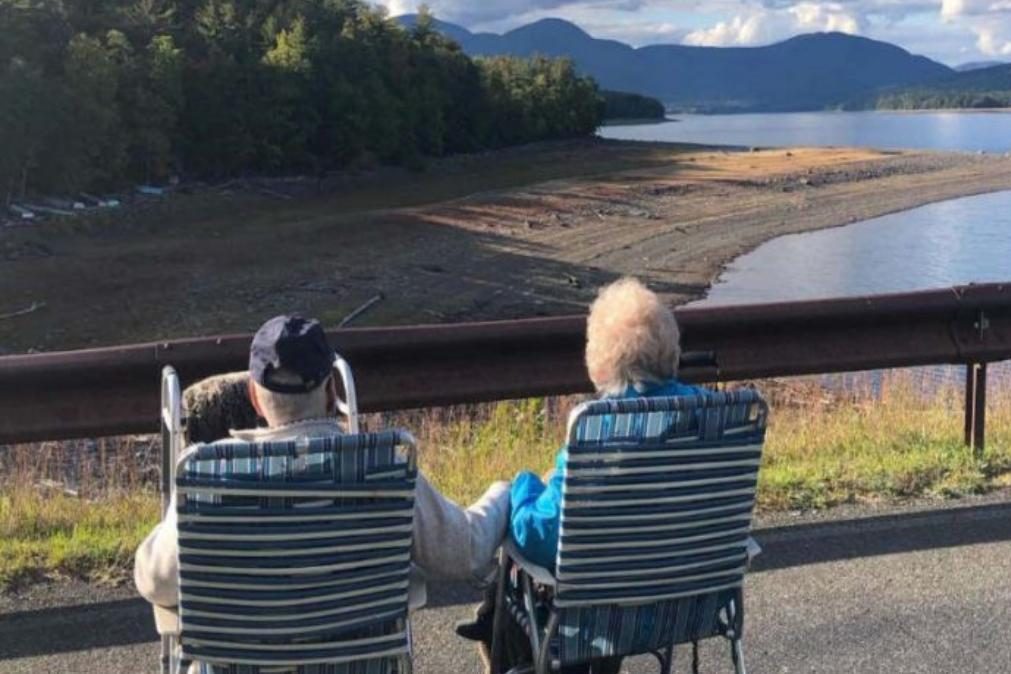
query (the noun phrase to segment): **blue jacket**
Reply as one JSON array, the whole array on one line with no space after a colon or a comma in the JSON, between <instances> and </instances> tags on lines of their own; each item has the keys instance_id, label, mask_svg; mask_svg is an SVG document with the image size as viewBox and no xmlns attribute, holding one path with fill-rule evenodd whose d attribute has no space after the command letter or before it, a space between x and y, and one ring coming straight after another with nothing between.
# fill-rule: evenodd
<instances>
[{"instance_id":1,"label":"blue jacket","mask_svg":"<svg viewBox=\"0 0 1011 674\"><path fill-rule=\"evenodd\" d=\"M519 551L530 561L549 570L554 570L557 555L561 501L562 478L566 455L564 447L556 456L556 470L546 486L537 475L530 472L522 472L515 477L511 489L511 536ZM707 395L708 389L686 385L674 379L664 383L648 385L642 391L631 386L618 398L688 396Z\"/></svg>"}]
</instances>

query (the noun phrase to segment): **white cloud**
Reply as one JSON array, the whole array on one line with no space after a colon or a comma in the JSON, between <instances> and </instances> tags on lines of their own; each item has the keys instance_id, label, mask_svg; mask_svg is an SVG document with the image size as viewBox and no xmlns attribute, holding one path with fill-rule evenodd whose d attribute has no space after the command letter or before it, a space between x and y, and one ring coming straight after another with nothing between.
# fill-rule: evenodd
<instances>
[{"instance_id":1,"label":"white cloud","mask_svg":"<svg viewBox=\"0 0 1011 674\"><path fill-rule=\"evenodd\" d=\"M941 16L947 23L958 23L966 26L976 35L976 47L981 54L992 57L1011 56L1011 0L942 0Z\"/></svg>"},{"instance_id":2,"label":"white cloud","mask_svg":"<svg viewBox=\"0 0 1011 674\"><path fill-rule=\"evenodd\" d=\"M1011 50L1011 0L426 0L371 0L387 7L392 15L415 12L420 4L428 4L439 18L481 31L504 32L522 24L551 16L572 20L596 37L615 39L634 45L681 42L702 45L741 45L768 44L802 32L837 31L888 40L913 51L951 62L1008 55Z\"/></svg>"},{"instance_id":3,"label":"white cloud","mask_svg":"<svg viewBox=\"0 0 1011 674\"><path fill-rule=\"evenodd\" d=\"M711 46L750 45L770 41L773 35L780 31L772 23L773 12L763 11L756 11L747 16L738 15L727 21L722 21L709 28L692 31L683 40L684 44Z\"/></svg>"},{"instance_id":4,"label":"white cloud","mask_svg":"<svg viewBox=\"0 0 1011 674\"><path fill-rule=\"evenodd\" d=\"M990 21L992 22L972 26L977 35L977 47L984 54L991 56L1011 56L1011 29L1006 22Z\"/></svg>"},{"instance_id":5,"label":"white cloud","mask_svg":"<svg viewBox=\"0 0 1011 674\"><path fill-rule=\"evenodd\" d=\"M849 13L842 5L835 3L802 2L786 10L795 17L798 29L811 30L835 31L856 34L862 33L864 29L864 20L862 16Z\"/></svg>"},{"instance_id":6,"label":"white cloud","mask_svg":"<svg viewBox=\"0 0 1011 674\"><path fill-rule=\"evenodd\" d=\"M684 39L685 44L715 46L763 44L785 38L801 32L834 31L858 34L864 32L865 22L861 16L848 10L840 3L821 3L805 1L793 5L774 8L763 7L753 9L747 14L734 16L731 20L719 22L712 27L691 32Z\"/></svg>"},{"instance_id":7,"label":"white cloud","mask_svg":"<svg viewBox=\"0 0 1011 674\"><path fill-rule=\"evenodd\" d=\"M942 0L942 8L941 12L942 16L948 18L952 17L980 15L1007 12L1011 12L1011 0Z\"/></svg>"}]
</instances>

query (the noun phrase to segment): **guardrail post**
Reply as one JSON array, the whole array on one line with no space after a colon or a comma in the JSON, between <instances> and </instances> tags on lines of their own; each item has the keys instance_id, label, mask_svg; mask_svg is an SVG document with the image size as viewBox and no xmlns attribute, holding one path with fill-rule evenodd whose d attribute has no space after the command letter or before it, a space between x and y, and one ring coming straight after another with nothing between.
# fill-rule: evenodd
<instances>
[{"instance_id":1,"label":"guardrail post","mask_svg":"<svg viewBox=\"0 0 1011 674\"><path fill-rule=\"evenodd\" d=\"M971 448L977 457L981 456L984 448L987 376L987 363L970 363L967 365L966 376L965 416L964 438L965 444Z\"/></svg>"}]
</instances>

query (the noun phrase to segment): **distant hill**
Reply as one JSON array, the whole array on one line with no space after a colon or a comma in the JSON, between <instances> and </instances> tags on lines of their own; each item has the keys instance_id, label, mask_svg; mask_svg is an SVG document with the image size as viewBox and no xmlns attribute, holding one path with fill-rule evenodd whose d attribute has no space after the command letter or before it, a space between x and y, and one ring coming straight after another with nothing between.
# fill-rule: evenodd
<instances>
[{"instance_id":1,"label":"distant hill","mask_svg":"<svg viewBox=\"0 0 1011 674\"><path fill-rule=\"evenodd\" d=\"M959 72L966 72L974 70L990 68L996 66L1005 65L1005 62L999 61L976 61L962 64L955 66L954 69Z\"/></svg>"},{"instance_id":2,"label":"distant hill","mask_svg":"<svg viewBox=\"0 0 1011 674\"><path fill-rule=\"evenodd\" d=\"M657 45L635 48L617 41L596 39L572 23L558 19L545 19L502 34L473 33L458 25L436 21L436 28L456 41L470 55L570 56L581 71L594 77L603 89L628 91L657 98L672 109L707 111L774 111L819 109L837 105L865 91L888 86L911 86L954 74L951 68L921 56L916 56L891 44L840 33L804 34L770 46L722 48L675 45ZM410 15L399 18L407 26L413 25L417 17Z\"/></svg>"},{"instance_id":3,"label":"distant hill","mask_svg":"<svg viewBox=\"0 0 1011 674\"><path fill-rule=\"evenodd\" d=\"M957 73L929 83L913 87L891 88L878 91L859 107L871 107L893 109L981 108L1011 107L1011 63Z\"/></svg>"}]
</instances>

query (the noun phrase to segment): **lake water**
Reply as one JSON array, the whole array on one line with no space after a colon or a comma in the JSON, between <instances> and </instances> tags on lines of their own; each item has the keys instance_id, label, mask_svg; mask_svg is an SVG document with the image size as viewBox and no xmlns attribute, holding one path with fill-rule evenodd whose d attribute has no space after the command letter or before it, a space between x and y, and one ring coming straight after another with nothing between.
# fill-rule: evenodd
<instances>
[{"instance_id":1,"label":"lake water","mask_svg":"<svg viewBox=\"0 0 1011 674\"><path fill-rule=\"evenodd\" d=\"M746 146L853 146L883 148L913 148L997 152L1011 152L1011 111L1005 112L823 112L725 115L681 115L674 117L679 121L655 124L606 126L599 133L605 138Z\"/></svg>"},{"instance_id":2,"label":"lake water","mask_svg":"<svg viewBox=\"0 0 1011 674\"><path fill-rule=\"evenodd\" d=\"M797 300L919 290L976 282L1011 281L1011 191L945 201L832 229L778 237L733 261L700 304L710 305Z\"/></svg>"},{"instance_id":3,"label":"lake water","mask_svg":"<svg viewBox=\"0 0 1011 674\"><path fill-rule=\"evenodd\" d=\"M912 291L978 282L998 282L1011 280L1011 190L941 202L833 229L779 237L734 260L715 283L705 299L693 304L702 306L814 299L844 296ZM961 385L964 380L964 368L940 367L914 368L910 374L928 392L943 384ZM871 373L869 378L826 379L831 385L880 387L882 373ZM1011 386L1011 363L1001 363L990 370L993 386Z\"/></svg>"}]
</instances>

